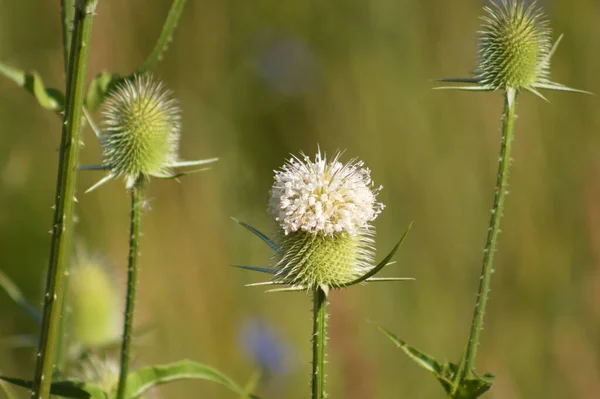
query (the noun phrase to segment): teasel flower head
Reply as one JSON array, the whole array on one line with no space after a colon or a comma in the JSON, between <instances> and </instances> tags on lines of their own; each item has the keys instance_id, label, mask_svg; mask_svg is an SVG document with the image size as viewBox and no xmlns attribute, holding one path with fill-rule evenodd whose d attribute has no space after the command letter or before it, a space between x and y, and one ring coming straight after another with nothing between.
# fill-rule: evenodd
<instances>
[{"instance_id":1,"label":"teasel flower head","mask_svg":"<svg viewBox=\"0 0 600 399\"><path fill-rule=\"evenodd\" d=\"M273 215L278 228L272 240L245 223L239 222L264 240L274 251L271 267L267 269L240 266L247 269L258 270L273 274L273 280L264 284L279 284L288 286L285 290L313 290L319 287L326 289L340 288L360 282L378 280L371 277L387 264L401 243L397 245L384 263L376 266L374 262L375 247L374 238L375 230L372 223L384 209L384 205L376 200L377 195L382 187L374 185L368 169L363 162L355 159L345 163L340 162L340 153L329 159L318 150L314 160L307 156L293 157L279 170L275 171L274 183L270 191L269 212Z\"/></svg>"},{"instance_id":2,"label":"teasel flower head","mask_svg":"<svg viewBox=\"0 0 600 399\"><path fill-rule=\"evenodd\" d=\"M178 154L181 129L181 111L177 102L161 82L148 75L137 75L132 78L121 80L109 93L102 111L103 120L100 130L92 126L100 140L103 152L103 160L102 165L81 168L89 170L99 169L108 171L108 175L86 191L91 191L111 179L124 177L127 189L132 188L135 182L142 178L174 178L182 175L173 173L175 168L186 166L196 166L214 162L217 158L195 161L179 161Z\"/></svg>"},{"instance_id":3,"label":"teasel flower head","mask_svg":"<svg viewBox=\"0 0 600 399\"><path fill-rule=\"evenodd\" d=\"M79 253L70 271L68 299L68 332L70 341L80 348L88 348L104 346L118 342L121 333L122 315L120 293L114 282L114 276L104 263L86 254Z\"/></svg>"},{"instance_id":4,"label":"teasel flower head","mask_svg":"<svg viewBox=\"0 0 600 399\"><path fill-rule=\"evenodd\" d=\"M552 44L552 32L543 10L533 0L529 5L525 5L523 0L492 0L489 6L484 7L485 16L480 17L484 22L479 32L478 48L478 63L474 78L462 79L442 79L438 81L475 84L475 86L465 86L437 87L441 89L453 89L475 91L513 90L514 91L527 90L546 100L539 90L545 89L588 93L555 83L550 80L550 61L562 37Z\"/></svg>"}]
</instances>

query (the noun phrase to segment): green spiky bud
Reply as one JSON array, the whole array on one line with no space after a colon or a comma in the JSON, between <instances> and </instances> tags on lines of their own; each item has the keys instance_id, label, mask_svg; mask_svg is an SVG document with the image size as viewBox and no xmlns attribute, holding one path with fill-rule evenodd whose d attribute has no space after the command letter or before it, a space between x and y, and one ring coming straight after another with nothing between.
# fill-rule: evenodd
<instances>
[{"instance_id":1,"label":"green spiky bud","mask_svg":"<svg viewBox=\"0 0 600 399\"><path fill-rule=\"evenodd\" d=\"M376 196L381 188L373 188L369 170L359 161L352 161L346 164L339 162L339 154L329 161L319 152L313 161L305 155L302 159L294 157L287 162L282 169L276 172L269 207L281 229L275 240L279 250L275 252L273 262L277 281L293 286L310 290L318 287L337 288L355 280L373 267L374 250L373 243L374 228L370 224L385 207L376 201Z\"/></svg>"},{"instance_id":2,"label":"green spiky bud","mask_svg":"<svg viewBox=\"0 0 600 399\"><path fill-rule=\"evenodd\" d=\"M542 10L533 2L526 8L520 0L502 0L493 3L484 9L487 15L482 17L485 22L480 31L479 48L479 61L477 73L479 84L493 90L510 88L531 90L541 84L549 83L549 77L550 57L552 48L550 28Z\"/></svg>"},{"instance_id":3,"label":"green spiky bud","mask_svg":"<svg viewBox=\"0 0 600 399\"><path fill-rule=\"evenodd\" d=\"M120 336L120 327L122 316L118 294L111 276L104 265L86 256L80 256L70 271L68 306L70 311L69 316L69 335L77 344L86 347L101 346L116 341Z\"/></svg>"},{"instance_id":4,"label":"green spiky bud","mask_svg":"<svg viewBox=\"0 0 600 399\"><path fill-rule=\"evenodd\" d=\"M171 96L171 92L165 89L161 82L156 81L149 75L137 76L132 80L125 80L112 91L105 104L103 111L104 121L101 139L104 157L104 164L108 167L112 178L121 176L125 177L127 187L131 188L136 180L141 177L171 177L171 167L177 163L180 132L180 110L177 103Z\"/></svg>"}]
</instances>

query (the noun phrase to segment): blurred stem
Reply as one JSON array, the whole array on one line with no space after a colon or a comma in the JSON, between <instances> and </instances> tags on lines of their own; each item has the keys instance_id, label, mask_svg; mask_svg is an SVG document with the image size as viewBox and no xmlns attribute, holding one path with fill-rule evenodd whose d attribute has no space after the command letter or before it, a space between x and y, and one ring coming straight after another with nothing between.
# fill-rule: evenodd
<instances>
[{"instance_id":1,"label":"blurred stem","mask_svg":"<svg viewBox=\"0 0 600 399\"><path fill-rule=\"evenodd\" d=\"M174 0L172 4L158 40L154 48L149 56L143 64L136 70L136 74L141 74L146 72L153 68L155 65L161 58L172 38L174 31L176 28L186 0Z\"/></svg>"},{"instance_id":2,"label":"blurred stem","mask_svg":"<svg viewBox=\"0 0 600 399\"><path fill-rule=\"evenodd\" d=\"M43 308L42 325L38 350L36 367L31 396L35 399L45 399L49 397L55 358L58 347L64 295L64 282L66 275L66 266L70 255L78 159L87 58L90 41L93 14L98 0L77 0L74 16L73 29L71 42L73 47L69 55L69 63L67 79L65 109L59 158L50 254Z\"/></svg>"},{"instance_id":3,"label":"blurred stem","mask_svg":"<svg viewBox=\"0 0 600 399\"><path fill-rule=\"evenodd\" d=\"M142 176L140 176L131 190L130 236L129 241L128 274L126 306L122 341L120 370L117 395L117 399L124 399L126 390L127 377L129 370L131 344L133 333L133 326L138 278L138 269L140 226L143 203L143 187L144 181Z\"/></svg>"},{"instance_id":4,"label":"blurred stem","mask_svg":"<svg viewBox=\"0 0 600 399\"><path fill-rule=\"evenodd\" d=\"M326 323L327 313L326 309L327 301L327 293L321 286L314 290L313 299L313 330L312 349L313 353L312 370L312 399L321 399L325 398L325 355L326 333Z\"/></svg>"},{"instance_id":5,"label":"blurred stem","mask_svg":"<svg viewBox=\"0 0 600 399\"><path fill-rule=\"evenodd\" d=\"M74 13L73 0L61 0L62 33L63 41L63 47L64 65L65 75L69 74L68 73L69 56L71 44L71 32L73 25Z\"/></svg>"},{"instance_id":6,"label":"blurred stem","mask_svg":"<svg viewBox=\"0 0 600 399\"><path fill-rule=\"evenodd\" d=\"M483 321L490 290L491 280L493 272L493 262L496 249L498 236L500 232L500 222L503 215L505 198L508 193L508 180L511 161L511 151L514 138L514 124L516 117L515 113L517 98L516 89L508 88L505 94L502 129L502 134L497 179L494 194L494 199L484 252L480 281L468 343L459 365L458 371L455 377L453 395L455 394L460 384L475 366L475 362L480 341L480 334L483 328Z\"/></svg>"}]
</instances>

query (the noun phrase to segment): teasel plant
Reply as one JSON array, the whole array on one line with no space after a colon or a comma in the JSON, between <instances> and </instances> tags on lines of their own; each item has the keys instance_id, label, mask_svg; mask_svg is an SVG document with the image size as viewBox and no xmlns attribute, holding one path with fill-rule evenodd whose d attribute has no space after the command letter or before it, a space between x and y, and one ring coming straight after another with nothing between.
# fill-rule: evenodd
<instances>
[{"instance_id":1,"label":"teasel plant","mask_svg":"<svg viewBox=\"0 0 600 399\"><path fill-rule=\"evenodd\" d=\"M85 83L92 22L99 0L60 0L66 82L66 91L46 87L38 73L24 71L0 62L0 74L32 94L40 106L57 114L63 121L58 167L50 256L42 315L38 314L19 289L6 274L0 272L0 285L19 306L41 324L39 347L36 353L36 368L33 380L29 380L0 376L0 380L28 389L33 399L48 399L50 395L74 398L110 399L117 398L139 398L151 388L172 381L184 379L196 379L213 381L225 386L243 397L255 397L222 373L209 366L193 361L187 360L129 370L137 271L141 213L144 207L143 190L146 182L150 177L175 179L199 170L174 173L179 167L191 167L215 162L217 158L185 162L177 159L180 128L180 115L179 106L162 84L148 74L163 56L172 38L185 4L185 0L174 0L169 11L155 47L145 61L129 75L123 76L105 71L94 77L85 91ZM74 379L62 380L66 376L59 361L64 351L63 338L65 330L64 303L69 262L72 257L73 222L75 213L75 189L78 170L104 170L108 174L89 190L97 188L112 179L124 177L126 188L131 196L130 251L128 259L128 286L118 383L109 390L88 381ZM100 141L103 151L103 164L80 168L78 156L82 141L81 131L86 124L90 126ZM92 113L102 107L104 119L101 128L94 122Z\"/></svg>"},{"instance_id":2,"label":"teasel plant","mask_svg":"<svg viewBox=\"0 0 600 399\"><path fill-rule=\"evenodd\" d=\"M496 183L493 192L493 202L489 224L487 231L481 272L472 322L466 347L458 363L440 363L430 356L410 346L386 329L380 328L388 337L412 359L432 373L439 380L450 397L464 399L478 397L491 388L494 377L490 372L480 376L475 370L475 363L494 270L493 265L508 188L508 182L516 116L517 97L525 90L548 102L540 90L548 90L592 94L585 91L574 89L552 81L550 77L550 61L563 35L553 43L551 37L552 32L545 14L535 1L527 2L520 0L497 0L484 7L483 24L479 32L478 66L473 78L439 79L440 82L469 84L461 86L442 86L435 89L457 90L483 92L500 91L504 97L504 109L502 115L501 140Z\"/></svg>"},{"instance_id":3,"label":"teasel plant","mask_svg":"<svg viewBox=\"0 0 600 399\"><path fill-rule=\"evenodd\" d=\"M265 242L273 252L270 267L235 265L240 268L265 273L271 276L271 280L247 285L273 287L266 292L278 292L303 291L311 294L313 299L312 367L311 386L313 399L322 399L326 397L325 385L326 369L325 357L327 306L330 291L363 283L413 280L405 277L375 277L377 273L388 265L408 234L410 226L388 255L378 264L374 263L375 247L375 229L372 223L385 208L376 198L382 187L374 187L369 170L361 161L354 159L346 163L340 161L340 153L329 159L319 150L313 160L306 155L294 156L279 170L275 172L274 183L270 191L269 212L274 215L277 230L272 239L246 223L233 219Z\"/></svg>"}]
</instances>

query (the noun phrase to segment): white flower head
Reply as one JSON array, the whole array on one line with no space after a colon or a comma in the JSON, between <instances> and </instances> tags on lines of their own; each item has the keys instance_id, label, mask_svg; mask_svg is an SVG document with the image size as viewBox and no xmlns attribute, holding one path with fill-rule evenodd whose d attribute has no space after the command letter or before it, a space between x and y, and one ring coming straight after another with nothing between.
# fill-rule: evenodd
<instances>
[{"instance_id":1,"label":"white flower head","mask_svg":"<svg viewBox=\"0 0 600 399\"><path fill-rule=\"evenodd\" d=\"M345 164L339 162L340 152L330 160L318 150L314 161L302 153L302 159L294 156L279 170L275 172L275 181L270 191L269 211L275 215L275 219L286 234L299 231L325 236L332 236L342 232L354 236L370 229L370 223L383 211L384 205L376 201L376 197L382 186L375 188L370 176L370 170L364 166L364 162L354 159Z\"/></svg>"}]
</instances>

